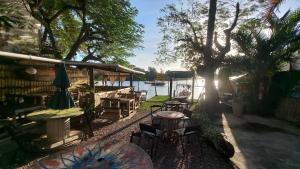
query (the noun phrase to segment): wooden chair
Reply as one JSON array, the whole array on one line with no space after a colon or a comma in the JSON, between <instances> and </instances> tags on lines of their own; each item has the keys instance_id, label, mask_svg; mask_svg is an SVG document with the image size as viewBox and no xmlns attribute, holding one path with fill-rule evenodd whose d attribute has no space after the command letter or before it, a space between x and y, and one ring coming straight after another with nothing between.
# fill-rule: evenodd
<instances>
[{"instance_id":1,"label":"wooden chair","mask_svg":"<svg viewBox=\"0 0 300 169\"><path fill-rule=\"evenodd\" d=\"M192 136L195 136L197 138L197 142L200 144L201 148L202 151L202 140L201 140L203 137L203 133L201 129L201 126L197 125L196 126L192 126L179 129L175 130L175 132L177 136L177 138L181 145L183 154L185 155L185 138L189 138L188 139Z\"/></svg>"},{"instance_id":2,"label":"wooden chair","mask_svg":"<svg viewBox=\"0 0 300 169\"><path fill-rule=\"evenodd\" d=\"M150 107L151 113L151 122L153 127L160 129L161 124L161 120L156 114L157 111L162 111L163 109L163 105L153 105Z\"/></svg>"},{"instance_id":3,"label":"wooden chair","mask_svg":"<svg viewBox=\"0 0 300 169\"><path fill-rule=\"evenodd\" d=\"M1 151L6 149L10 151L10 153L13 153L13 157L11 159L10 163L14 163L18 154L20 155L24 155L24 153L34 155L40 155L41 151L40 151L39 147L34 144L34 140L39 139L42 134L40 133L33 132L27 128L24 128L23 126L16 124L15 124L10 121L1 119L0 123L2 124L0 128L1 133L0 134L0 143ZM6 153L5 151L0 153L0 155L4 155ZM16 148L12 148L12 144L17 146Z\"/></svg>"},{"instance_id":4,"label":"wooden chair","mask_svg":"<svg viewBox=\"0 0 300 169\"><path fill-rule=\"evenodd\" d=\"M139 124L140 130L139 132L132 132L131 139L130 137L130 142L132 142L134 137L138 137L139 139L139 145L141 145L143 140L151 141L150 155L153 159L155 154L156 154L158 145L160 140L160 130L157 129L150 125L144 124L145 123L141 123Z\"/></svg>"},{"instance_id":5,"label":"wooden chair","mask_svg":"<svg viewBox=\"0 0 300 169\"><path fill-rule=\"evenodd\" d=\"M101 98L101 101L102 115L100 116L104 117L109 118L113 120L117 120L121 118L122 117L122 113L121 108L120 99L108 98Z\"/></svg>"},{"instance_id":6,"label":"wooden chair","mask_svg":"<svg viewBox=\"0 0 300 169\"><path fill-rule=\"evenodd\" d=\"M183 121L183 125L184 127L191 126L192 125L192 121L191 116L192 118L193 111L192 111L188 109L183 109L182 113L185 115L182 119Z\"/></svg>"}]
</instances>

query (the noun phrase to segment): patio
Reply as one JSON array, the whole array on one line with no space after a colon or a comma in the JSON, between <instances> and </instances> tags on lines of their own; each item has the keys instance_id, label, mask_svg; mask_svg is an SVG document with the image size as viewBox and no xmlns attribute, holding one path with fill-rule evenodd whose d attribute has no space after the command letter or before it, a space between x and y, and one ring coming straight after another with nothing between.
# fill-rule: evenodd
<instances>
[{"instance_id":1,"label":"patio","mask_svg":"<svg viewBox=\"0 0 300 169\"><path fill-rule=\"evenodd\" d=\"M152 159L153 163L155 169L176 169L199 168L212 169L217 168L232 169L236 168L234 164L220 156L215 150L214 148L209 145L204 144L203 148L201 151L199 144L195 143L187 146L186 153L185 155L182 154L182 150L180 146L169 144L160 144L158 150L157 155ZM167 96L158 96L153 98L148 101L144 102L139 113L134 114L131 118L126 119L113 123L108 123L104 124L100 119L93 120L94 136L88 139L89 140L79 143L82 144L86 144L96 142L117 142L117 144L125 144L130 142L130 136L133 131L139 131L139 123L151 124L151 115L149 107L152 105L162 104L169 99ZM143 147L149 154L149 146L145 145ZM74 145L62 151L66 151L76 146ZM32 164L28 162L28 164L21 168L26 168Z\"/></svg>"}]
</instances>

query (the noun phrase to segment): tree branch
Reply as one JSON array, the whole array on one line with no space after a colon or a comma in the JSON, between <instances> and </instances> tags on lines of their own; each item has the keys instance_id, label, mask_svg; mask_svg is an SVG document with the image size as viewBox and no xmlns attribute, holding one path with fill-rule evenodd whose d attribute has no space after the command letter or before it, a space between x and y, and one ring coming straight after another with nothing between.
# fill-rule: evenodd
<instances>
[{"instance_id":1,"label":"tree branch","mask_svg":"<svg viewBox=\"0 0 300 169\"><path fill-rule=\"evenodd\" d=\"M197 34L195 29L191 21L187 19L183 19L182 21L188 24L192 30L194 38L195 43L199 43ZM201 42L204 42L202 41L201 41L200 40L201 45L203 45Z\"/></svg>"},{"instance_id":2,"label":"tree branch","mask_svg":"<svg viewBox=\"0 0 300 169\"><path fill-rule=\"evenodd\" d=\"M102 58L106 58L105 57L104 55L100 57L97 57L92 54L88 54L87 56L82 59L82 62L86 62L91 60L96 61L98 61L102 63L106 63L105 62Z\"/></svg>"},{"instance_id":3,"label":"tree branch","mask_svg":"<svg viewBox=\"0 0 300 169\"><path fill-rule=\"evenodd\" d=\"M88 37L87 31L88 32L86 20L86 0L84 0L82 3L82 20L83 18L82 22L82 26L79 34L75 42L72 46L70 50L65 59L66 60L71 60L74 56L76 54L77 50L82 43L84 42L86 37Z\"/></svg>"},{"instance_id":4,"label":"tree branch","mask_svg":"<svg viewBox=\"0 0 300 169\"><path fill-rule=\"evenodd\" d=\"M231 45L230 41L231 37L231 33L232 31L236 26L239 15L240 10L239 5L239 3L237 3L236 6L236 11L234 20L230 28L229 28L225 30L224 31L226 38L225 47L224 47L222 52L225 53L229 52Z\"/></svg>"},{"instance_id":5,"label":"tree branch","mask_svg":"<svg viewBox=\"0 0 300 169\"><path fill-rule=\"evenodd\" d=\"M223 50L224 47L219 43L218 39L217 35L218 36L217 32L215 32L214 41L214 42L216 46L219 51Z\"/></svg>"},{"instance_id":6,"label":"tree branch","mask_svg":"<svg viewBox=\"0 0 300 169\"><path fill-rule=\"evenodd\" d=\"M81 10L82 8L71 5L65 5L65 6L52 16L49 20L51 22L61 15L65 10L72 9L77 10Z\"/></svg>"},{"instance_id":7,"label":"tree branch","mask_svg":"<svg viewBox=\"0 0 300 169\"><path fill-rule=\"evenodd\" d=\"M191 43L192 47L197 51L199 52L197 53L203 53L204 51L204 47L202 46L200 46L200 44L196 42L193 41L192 38L187 37L187 38L178 39L177 41L181 41L189 43Z\"/></svg>"},{"instance_id":8,"label":"tree branch","mask_svg":"<svg viewBox=\"0 0 300 169\"><path fill-rule=\"evenodd\" d=\"M236 11L234 20L230 28L229 28L225 30L224 31L225 34L229 33L233 32L232 31L235 27L236 26L240 11L240 6L238 2L236 5Z\"/></svg>"}]
</instances>

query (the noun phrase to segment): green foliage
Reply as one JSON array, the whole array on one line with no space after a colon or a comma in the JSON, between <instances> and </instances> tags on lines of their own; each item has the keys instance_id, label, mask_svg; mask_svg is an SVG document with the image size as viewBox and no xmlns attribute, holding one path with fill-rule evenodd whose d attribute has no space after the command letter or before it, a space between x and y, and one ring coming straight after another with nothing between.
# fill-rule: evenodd
<instances>
[{"instance_id":1,"label":"green foliage","mask_svg":"<svg viewBox=\"0 0 300 169\"><path fill-rule=\"evenodd\" d=\"M259 20L255 19L249 21L241 26L238 32L233 35L233 39L238 43L240 52L243 53L242 59L244 59L243 64L239 68L243 69L251 74L256 75L265 75L268 73L274 73L274 71L278 70L283 62L284 61L289 61L294 58L294 53L299 50L300 40L299 28L298 24L300 20L300 11L296 10L295 12L288 13L281 18L276 17L275 15L269 23L263 23ZM267 28L272 25L271 29Z\"/></svg>"},{"instance_id":2,"label":"green foliage","mask_svg":"<svg viewBox=\"0 0 300 169\"><path fill-rule=\"evenodd\" d=\"M153 105L161 105L165 102L169 100L169 96L155 96L142 103L141 110L148 111L150 111L150 107Z\"/></svg>"},{"instance_id":3,"label":"green foliage","mask_svg":"<svg viewBox=\"0 0 300 169\"><path fill-rule=\"evenodd\" d=\"M148 100L146 101L153 102L164 102L168 100L169 100L169 96L164 96L160 95L162 96L155 96L151 98Z\"/></svg>"},{"instance_id":4,"label":"green foliage","mask_svg":"<svg viewBox=\"0 0 300 169\"><path fill-rule=\"evenodd\" d=\"M250 106L256 110L251 110L254 112L270 113L271 109L268 108L268 99L273 100L269 97L267 97L268 93L265 91L269 91L270 79L275 72L281 69L283 63L292 61L299 57L295 54L299 51L300 39L299 29L300 13L299 9L292 12L290 11L286 12L281 18L277 17L275 13L271 15L272 17L265 20L266 22L256 19L252 19L240 26L239 30L232 36L238 45L238 50L240 54L240 58L234 58L234 61L230 60L230 68L248 73L249 81L251 83L250 94L248 99L254 106ZM263 92L260 88L264 88Z\"/></svg>"},{"instance_id":5,"label":"green foliage","mask_svg":"<svg viewBox=\"0 0 300 169\"><path fill-rule=\"evenodd\" d=\"M30 10L30 12L36 19L40 21L43 26L41 39L43 47L42 52L45 54L49 54L53 55L57 58L63 58L69 60L74 59L75 55L78 54L83 57L83 61L94 60L104 63L117 63L125 65L128 65L127 58L132 55L132 49L138 47L142 38L143 26L135 22L134 19L138 12L136 8L132 7L128 0L112 0L106 1L84 0L83 1L75 0L70 1L68 0L45 0L41 1L27 0L26 4Z\"/></svg>"},{"instance_id":6,"label":"green foliage","mask_svg":"<svg viewBox=\"0 0 300 169\"><path fill-rule=\"evenodd\" d=\"M272 80L269 92L270 94L268 98L268 109L271 110L275 110L279 104L282 99L286 97L289 97L296 84L297 86L300 80L300 72L298 71L290 71L288 72L277 72L272 78Z\"/></svg>"},{"instance_id":7,"label":"green foliage","mask_svg":"<svg viewBox=\"0 0 300 169\"><path fill-rule=\"evenodd\" d=\"M16 27L20 27L24 26L25 22L23 15L20 12L20 7L18 2L11 2L9 3L1 2L0 7L0 28L4 28L5 31L9 31L11 28Z\"/></svg>"},{"instance_id":8,"label":"green foliage","mask_svg":"<svg viewBox=\"0 0 300 169\"><path fill-rule=\"evenodd\" d=\"M192 117L199 126L200 124L203 133L203 137L210 141L219 153L225 157L228 158L232 157L234 154L234 149L232 145L226 140L218 128L214 126L210 119L209 118L207 112L205 112L203 108L203 104L198 103L194 108L194 112Z\"/></svg>"},{"instance_id":9,"label":"green foliage","mask_svg":"<svg viewBox=\"0 0 300 169\"><path fill-rule=\"evenodd\" d=\"M78 116L83 114L83 110L80 108L70 108L68 109L60 110L48 109L40 111L38 111L28 114L28 116L27 116L29 119L38 121L43 120L48 120L54 118L60 118L67 117Z\"/></svg>"},{"instance_id":10,"label":"green foliage","mask_svg":"<svg viewBox=\"0 0 300 169\"><path fill-rule=\"evenodd\" d=\"M225 34L230 34L229 27L234 26L235 14L236 8L233 3L225 0L217 2L216 20L214 24L214 28L213 33L215 33L214 42L211 46L207 46L207 32L211 30L208 30L208 25L209 17L207 17L209 9L208 6L208 2L202 3L204 2L189 0L191 1L183 2L181 6L176 6L175 4L171 4L162 9L163 16L159 18L158 25L164 35L162 40L158 47L158 54L157 63L164 63L175 62L179 60L188 68L205 70L210 69L214 70L219 67L222 63L226 53L230 51L230 37ZM244 22L249 15L255 13L267 4L265 2L259 3L249 1L245 1L240 4L241 8L239 12L239 18L236 23ZM212 47L211 55L207 54L207 49ZM228 41L227 43L219 43L218 39L223 42ZM225 33L226 29L228 33Z\"/></svg>"}]
</instances>

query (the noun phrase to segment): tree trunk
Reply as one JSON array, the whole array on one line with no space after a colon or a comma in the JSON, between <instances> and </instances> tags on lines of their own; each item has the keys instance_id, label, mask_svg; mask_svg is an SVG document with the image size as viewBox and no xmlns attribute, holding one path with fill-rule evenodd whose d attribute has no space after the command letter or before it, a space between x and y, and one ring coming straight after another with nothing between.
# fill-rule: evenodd
<instances>
[{"instance_id":1,"label":"tree trunk","mask_svg":"<svg viewBox=\"0 0 300 169\"><path fill-rule=\"evenodd\" d=\"M260 97L263 97L261 96L260 95L260 84L261 82L259 77L255 77L255 75L252 83L251 86L251 91L249 100L251 101L250 105L251 103L250 109L251 113L258 114L260 114L260 108L261 104Z\"/></svg>"},{"instance_id":2,"label":"tree trunk","mask_svg":"<svg viewBox=\"0 0 300 169\"><path fill-rule=\"evenodd\" d=\"M211 117L212 116L216 113L218 113L219 98L214 81L214 71L209 71L211 72L207 72L205 76L205 109L208 113Z\"/></svg>"}]
</instances>

